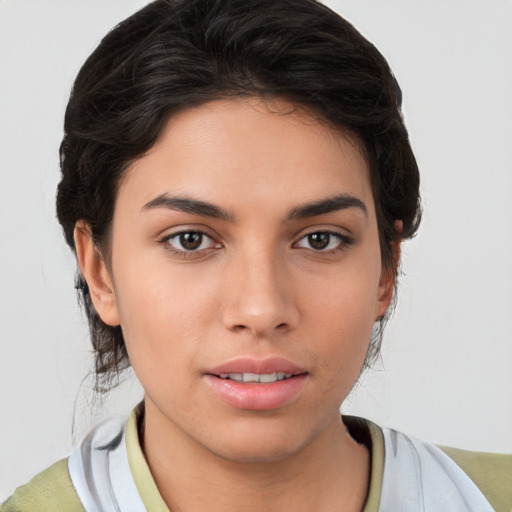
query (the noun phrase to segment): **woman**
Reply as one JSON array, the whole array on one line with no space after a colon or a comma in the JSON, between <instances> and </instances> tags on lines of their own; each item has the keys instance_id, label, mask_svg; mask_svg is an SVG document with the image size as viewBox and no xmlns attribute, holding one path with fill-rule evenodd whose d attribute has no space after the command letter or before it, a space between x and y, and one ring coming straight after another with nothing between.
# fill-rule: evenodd
<instances>
[{"instance_id":1,"label":"woman","mask_svg":"<svg viewBox=\"0 0 512 512\"><path fill-rule=\"evenodd\" d=\"M346 22L321 5L308 1L248 1L214 2L201 0L184 2L155 1L112 31L80 70L68 107L61 153L62 178L57 200L58 216L80 266L79 286L88 316L97 362L98 387L106 387L114 374L130 364L144 387L146 397L125 426L112 421L94 430L69 459L56 464L19 491L5 505L5 510L221 510L262 508L304 510L491 510L507 500L507 458L446 453L435 447L356 418L340 418L339 409L363 369L378 354L381 332L393 294L401 241L414 235L419 222L418 172L400 113L400 91L383 57ZM479 464L492 468L482 475Z\"/></svg>"}]
</instances>

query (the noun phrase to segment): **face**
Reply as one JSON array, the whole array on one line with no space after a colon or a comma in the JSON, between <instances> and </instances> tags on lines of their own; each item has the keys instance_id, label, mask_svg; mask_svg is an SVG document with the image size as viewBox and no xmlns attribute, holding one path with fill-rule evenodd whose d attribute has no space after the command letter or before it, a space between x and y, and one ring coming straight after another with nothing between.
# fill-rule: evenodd
<instances>
[{"instance_id":1,"label":"face","mask_svg":"<svg viewBox=\"0 0 512 512\"><path fill-rule=\"evenodd\" d=\"M120 185L113 222L109 271L102 269L113 290L110 302L93 293L96 308L106 323L121 324L132 366L145 390L147 422L154 421L192 443L224 458L242 460L278 460L299 451L339 423L339 407L356 380L364 360L374 322L384 313L391 297L392 281L382 271L376 219L367 165L355 140L323 125L309 115L280 100L268 105L256 99L216 101L172 116L155 147L131 166Z\"/></svg>"}]
</instances>

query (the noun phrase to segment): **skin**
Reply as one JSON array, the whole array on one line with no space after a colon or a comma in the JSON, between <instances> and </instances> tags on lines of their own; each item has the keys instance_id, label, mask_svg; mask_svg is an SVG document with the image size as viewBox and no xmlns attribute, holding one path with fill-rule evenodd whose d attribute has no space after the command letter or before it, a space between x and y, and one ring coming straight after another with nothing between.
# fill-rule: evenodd
<instances>
[{"instance_id":1,"label":"skin","mask_svg":"<svg viewBox=\"0 0 512 512\"><path fill-rule=\"evenodd\" d=\"M104 323L122 326L131 364L145 391L144 453L162 496L173 512L208 510L357 510L363 510L369 479L369 454L350 437L338 411L361 371L374 322L383 315L391 299L394 273L382 270L376 218L367 164L354 138L328 127L284 100L274 100L270 105L256 98L216 101L172 116L152 150L132 164L120 185L114 213L110 255L104 259L92 243L88 226L81 222L76 225L75 239L80 267L90 286L93 302ZM224 403L207 383L207 373L213 367L241 356L259 359L279 356L306 370L305 385L289 404L275 409L260 411L241 409ZM225 219L183 210L160 199L165 195L202 201L223 209ZM304 206L341 196L354 198L357 204L318 214L292 215ZM177 232L205 232L197 249L186 251ZM329 243L324 249L312 245L314 235Z\"/></svg>"}]
</instances>

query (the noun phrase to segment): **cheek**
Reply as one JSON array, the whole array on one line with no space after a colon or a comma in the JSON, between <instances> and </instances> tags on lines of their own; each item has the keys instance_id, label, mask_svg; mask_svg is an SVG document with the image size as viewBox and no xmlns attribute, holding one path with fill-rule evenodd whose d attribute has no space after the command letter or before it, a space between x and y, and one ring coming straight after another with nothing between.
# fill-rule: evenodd
<instances>
[{"instance_id":1,"label":"cheek","mask_svg":"<svg viewBox=\"0 0 512 512\"><path fill-rule=\"evenodd\" d=\"M315 316L322 321L322 329L316 329L320 338L314 341L323 347L323 362L326 368L330 369L329 373L333 373L335 378L345 378L350 381L358 375L365 358L368 348L374 323L372 314L373 308L369 307L367 301L359 301L353 295L349 297L336 297L338 301L323 302L323 310L318 310Z\"/></svg>"},{"instance_id":2,"label":"cheek","mask_svg":"<svg viewBox=\"0 0 512 512\"><path fill-rule=\"evenodd\" d=\"M375 322L380 266L374 269L371 264L344 269L332 274L329 278L317 281L314 287L309 286L308 304L303 304L304 318L308 331L313 335L313 346L322 353L322 371L331 376L325 386L330 387L334 381L343 388L350 387L358 376L367 353L372 331Z\"/></svg>"},{"instance_id":3,"label":"cheek","mask_svg":"<svg viewBox=\"0 0 512 512\"><path fill-rule=\"evenodd\" d=\"M208 337L209 332L216 319L218 308L218 284L215 279L199 275L197 270L182 264L176 268L163 261L148 260L135 264L128 254L114 269L116 295L123 333L131 363L135 370L140 367L148 367L153 371L174 367L176 372L185 367L189 367L200 347L201 341Z\"/></svg>"},{"instance_id":4,"label":"cheek","mask_svg":"<svg viewBox=\"0 0 512 512\"><path fill-rule=\"evenodd\" d=\"M316 279L310 279L302 285L303 289L301 293L302 297L308 297L305 309L310 312L310 316L318 319L324 329L339 331L344 334L343 339L348 341L360 331L362 336L370 330L375 320L375 312L378 301L380 274L380 263L372 257L365 261L364 256L346 265L333 266L328 272Z\"/></svg>"}]
</instances>

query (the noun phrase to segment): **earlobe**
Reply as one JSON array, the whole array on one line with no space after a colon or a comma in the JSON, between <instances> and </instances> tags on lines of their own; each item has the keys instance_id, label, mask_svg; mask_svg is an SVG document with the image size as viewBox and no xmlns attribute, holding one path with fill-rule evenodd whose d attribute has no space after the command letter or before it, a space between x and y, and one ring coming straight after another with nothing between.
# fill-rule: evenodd
<instances>
[{"instance_id":1,"label":"earlobe","mask_svg":"<svg viewBox=\"0 0 512 512\"><path fill-rule=\"evenodd\" d=\"M78 221L75 226L74 233L74 239L78 264L82 274L87 283L93 304L97 312L105 324L112 326L120 325L120 321L113 284L108 270L104 260L94 242L92 236L89 225L82 221Z\"/></svg>"}]
</instances>

